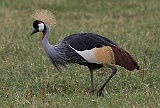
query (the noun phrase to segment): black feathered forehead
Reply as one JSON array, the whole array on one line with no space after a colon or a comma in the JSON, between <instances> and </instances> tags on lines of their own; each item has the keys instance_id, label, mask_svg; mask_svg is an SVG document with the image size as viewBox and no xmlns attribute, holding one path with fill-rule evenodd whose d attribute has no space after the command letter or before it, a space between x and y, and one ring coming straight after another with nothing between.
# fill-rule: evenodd
<instances>
[{"instance_id":1,"label":"black feathered forehead","mask_svg":"<svg viewBox=\"0 0 160 108\"><path fill-rule=\"evenodd\" d=\"M33 27L36 28L37 28L38 24L43 23L42 21L35 20L33 23Z\"/></svg>"}]
</instances>

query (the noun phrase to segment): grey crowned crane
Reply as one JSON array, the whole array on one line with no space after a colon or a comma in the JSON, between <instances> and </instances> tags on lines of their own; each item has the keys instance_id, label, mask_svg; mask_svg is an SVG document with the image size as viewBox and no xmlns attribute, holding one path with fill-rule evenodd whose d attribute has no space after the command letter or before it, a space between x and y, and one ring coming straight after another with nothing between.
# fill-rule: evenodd
<instances>
[{"instance_id":1,"label":"grey crowned crane","mask_svg":"<svg viewBox=\"0 0 160 108\"><path fill-rule=\"evenodd\" d=\"M116 74L117 70L115 66L116 65L117 65L121 66L130 71L134 70L135 69L139 70L139 67L137 63L133 57L127 52L118 46L117 44L106 38L97 34L91 33L79 33L70 35L63 39L59 44L55 45L54 46L49 43L48 38L50 34L50 26L54 25L56 21L53 14L50 11L46 10L36 10L34 14L33 13L33 17L35 20L33 23L34 31L30 34L32 35L38 32L42 32L42 44L45 51L50 60L57 69L60 70L64 67L69 63L74 63L86 66L89 68L91 76L91 81L90 92L93 93L94 91L93 74L93 70L101 68L105 65L112 69L112 73L106 81L98 91L96 96L104 96L102 92L102 91L105 86L114 75Z\"/></svg>"}]
</instances>

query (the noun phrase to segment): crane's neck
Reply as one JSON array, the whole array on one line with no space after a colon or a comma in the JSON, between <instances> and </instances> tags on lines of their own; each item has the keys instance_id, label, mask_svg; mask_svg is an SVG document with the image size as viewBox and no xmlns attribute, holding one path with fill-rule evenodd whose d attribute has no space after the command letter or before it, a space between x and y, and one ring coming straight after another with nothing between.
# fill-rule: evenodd
<instances>
[{"instance_id":1,"label":"crane's neck","mask_svg":"<svg viewBox=\"0 0 160 108\"><path fill-rule=\"evenodd\" d=\"M44 48L45 49L50 47L51 46L48 40L48 37L50 33L50 27L47 25L45 25L45 30L43 31L42 38L42 44Z\"/></svg>"}]
</instances>

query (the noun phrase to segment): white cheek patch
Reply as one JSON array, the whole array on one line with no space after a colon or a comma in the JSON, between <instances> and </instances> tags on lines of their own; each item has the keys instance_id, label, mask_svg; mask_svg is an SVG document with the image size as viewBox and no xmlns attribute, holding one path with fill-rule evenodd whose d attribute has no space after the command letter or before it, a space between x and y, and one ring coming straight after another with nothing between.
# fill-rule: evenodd
<instances>
[{"instance_id":1,"label":"white cheek patch","mask_svg":"<svg viewBox=\"0 0 160 108\"><path fill-rule=\"evenodd\" d=\"M96 60L95 59L95 48L89 50L79 51L70 46L73 50L74 50L86 60L90 63L93 63L102 64Z\"/></svg>"},{"instance_id":2,"label":"white cheek patch","mask_svg":"<svg viewBox=\"0 0 160 108\"><path fill-rule=\"evenodd\" d=\"M38 28L41 33L44 29L44 25L45 24L42 23L38 24L39 28Z\"/></svg>"}]
</instances>

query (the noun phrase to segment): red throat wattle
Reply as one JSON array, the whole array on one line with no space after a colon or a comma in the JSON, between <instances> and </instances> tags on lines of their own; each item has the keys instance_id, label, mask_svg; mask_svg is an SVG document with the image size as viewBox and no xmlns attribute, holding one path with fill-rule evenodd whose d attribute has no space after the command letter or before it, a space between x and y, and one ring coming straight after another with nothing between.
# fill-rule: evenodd
<instances>
[{"instance_id":1,"label":"red throat wattle","mask_svg":"<svg viewBox=\"0 0 160 108\"><path fill-rule=\"evenodd\" d=\"M42 35L42 41L44 37L44 32Z\"/></svg>"}]
</instances>

